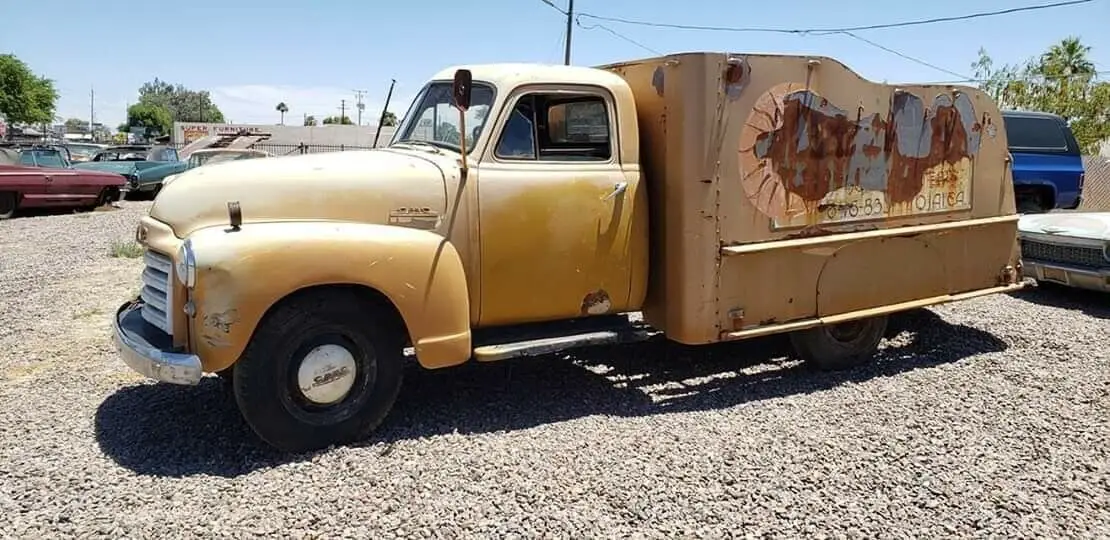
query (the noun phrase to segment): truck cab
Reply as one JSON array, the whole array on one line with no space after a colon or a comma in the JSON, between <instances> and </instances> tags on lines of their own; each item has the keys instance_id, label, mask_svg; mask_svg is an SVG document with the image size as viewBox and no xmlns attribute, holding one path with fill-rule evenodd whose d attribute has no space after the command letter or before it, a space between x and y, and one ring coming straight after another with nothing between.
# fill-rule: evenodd
<instances>
[{"instance_id":1,"label":"truck cab","mask_svg":"<svg viewBox=\"0 0 1110 540\"><path fill-rule=\"evenodd\" d=\"M655 335L693 346L788 331L799 355L822 369L847 369L866 361L877 347L891 312L1023 288L1011 181L997 107L973 88L895 87L865 81L831 58L689 53L594 68L513 64L457 66L440 71L417 93L388 147L368 151L302 155L221 163L189 170L164 187L135 233L145 250L141 293L118 309L113 330L124 362L152 379L196 385L207 372L226 380L246 421L263 440L283 450L301 451L364 438L384 420L400 389L406 348L425 369L447 368L466 362L540 355L573 347L644 339ZM854 101L851 116L836 104Z\"/></svg>"},{"instance_id":2,"label":"truck cab","mask_svg":"<svg viewBox=\"0 0 1110 540\"><path fill-rule=\"evenodd\" d=\"M1080 205L1085 174L1085 169L1078 143L1066 121L1058 115L1034 111L1004 111L1003 116L1013 162L1012 168L1019 211L1026 213L1039 213L1057 209L1075 209Z\"/></svg>"}]
</instances>

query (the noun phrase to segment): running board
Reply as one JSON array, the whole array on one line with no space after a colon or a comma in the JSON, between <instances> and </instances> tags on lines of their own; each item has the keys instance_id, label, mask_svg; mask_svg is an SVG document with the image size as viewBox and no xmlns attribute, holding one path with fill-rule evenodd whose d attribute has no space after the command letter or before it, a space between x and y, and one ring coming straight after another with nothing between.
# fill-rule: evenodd
<instances>
[{"instance_id":1,"label":"running board","mask_svg":"<svg viewBox=\"0 0 1110 540\"><path fill-rule=\"evenodd\" d=\"M474 359L481 362L499 361L513 358L546 355L580 347L637 342L646 340L656 333L642 328L616 330L607 330L562 336L542 338L510 343L486 345L475 348L473 352Z\"/></svg>"}]
</instances>

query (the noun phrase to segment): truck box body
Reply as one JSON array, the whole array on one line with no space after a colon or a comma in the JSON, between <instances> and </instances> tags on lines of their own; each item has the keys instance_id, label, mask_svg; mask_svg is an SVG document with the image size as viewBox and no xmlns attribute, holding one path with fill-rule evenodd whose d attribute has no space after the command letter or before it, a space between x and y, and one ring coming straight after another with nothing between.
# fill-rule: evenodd
<instances>
[{"instance_id":1,"label":"truck box body","mask_svg":"<svg viewBox=\"0 0 1110 540\"><path fill-rule=\"evenodd\" d=\"M974 88L960 86L888 85L866 81L838 61L825 57L691 53L603 66L626 80L635 95L641 135L641 158L650 196L651 269L644 319L676 341L693 344L733 339L949 301L987 291L1000 291L1021 280L1013 190L1001 113L990 98Z\"/></svg>"}]
</instances>

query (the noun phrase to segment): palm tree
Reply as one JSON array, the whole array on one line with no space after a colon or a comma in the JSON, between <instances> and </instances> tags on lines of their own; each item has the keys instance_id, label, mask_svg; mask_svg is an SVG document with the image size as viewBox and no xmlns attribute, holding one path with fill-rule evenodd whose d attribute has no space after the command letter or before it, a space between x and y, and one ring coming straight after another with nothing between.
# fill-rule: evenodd
<instances>
[{"instance_id":1,"label":"palm tree","mask_svg":"<svg viewBox=\"0 0 1110 540\"><path fill-rule=\"evenodd\" d=\"M1051 46L1046 52L1042 54L1034 71L1045 79L1045 85L1053 95L1051 99L1057 100L1057 107L1085 99L1084 95L1072 96L1073 91L1077 88L1081 94L1090 86L1086 84L1096 73L1095 65L1087 58L1091 47L1083 44L1078 37L1070 36ZM1065 112L1064 117L1071 116Z\"/></svg>"},{"instance_id":2,"label":"palm tree","mask_svg":"<svg viewBox=\"0 0 1110 540\"><path fill-rule=\"evenodd\" d=\"M281 116L280 124L284 126L284 114L289 111L288 107L284 102L280 102L276 105L275 110L279 112Z\"/></svg>"}]
</instances>

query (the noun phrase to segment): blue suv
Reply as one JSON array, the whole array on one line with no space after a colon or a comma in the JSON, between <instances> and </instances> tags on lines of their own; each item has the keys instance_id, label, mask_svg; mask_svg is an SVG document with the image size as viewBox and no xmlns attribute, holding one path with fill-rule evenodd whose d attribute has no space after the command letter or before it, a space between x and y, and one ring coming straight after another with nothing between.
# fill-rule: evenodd
<instances>
[{"instance_id":1,"label":"blue suv","mask_svg":"<svg viewBox=\"0 0 1110 540\"><path fill-rule=\"evenodd\" d=\"M1058 115L1041 112L1017 111L1002 111L1010 151L1013 160L1012 169L1017 209L1021 213L1046 212L1055 209L1074 209L1080 205L1085 172L1079 146L1072 132L1064 119Z\"/></svg>"}]
</instances>

